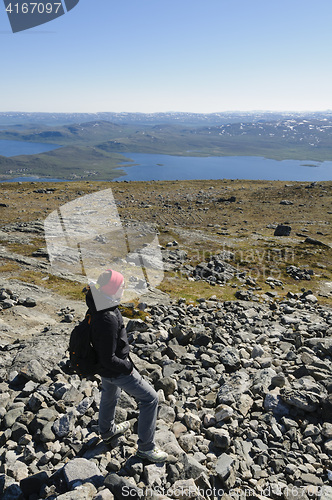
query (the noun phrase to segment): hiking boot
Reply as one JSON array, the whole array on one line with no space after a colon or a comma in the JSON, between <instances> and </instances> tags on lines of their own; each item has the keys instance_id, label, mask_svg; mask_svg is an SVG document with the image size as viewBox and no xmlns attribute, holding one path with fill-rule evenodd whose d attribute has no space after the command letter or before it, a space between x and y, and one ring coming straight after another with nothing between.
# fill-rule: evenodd
<instances>
[{"instance_id":1,"label":"hiking boot","mask_svg":"<svg viewBox=\"0 0 332 500\"><path fill-rule=\"evenodd\" d=\"M123 434L129 429L130 425L131 424L127 421L115 425L115 430L112 435L107 437L108 438L103 439L103 442L106 444L110 444L111 440L116 436Z\"/></svg>"},{"instance_id":2,"label":"hiking boot","mask_svg":"<svg viewBox=\"0 0 332 500\"><path fill-rule=\"evenodd\" d=\"M154 463L164 462L167 458L168 456L169 455L158 448L156 447L153 449L148 451L144 451L138 450L136 454L139 458L146 459Z\"/></svg>"}]
</instances>

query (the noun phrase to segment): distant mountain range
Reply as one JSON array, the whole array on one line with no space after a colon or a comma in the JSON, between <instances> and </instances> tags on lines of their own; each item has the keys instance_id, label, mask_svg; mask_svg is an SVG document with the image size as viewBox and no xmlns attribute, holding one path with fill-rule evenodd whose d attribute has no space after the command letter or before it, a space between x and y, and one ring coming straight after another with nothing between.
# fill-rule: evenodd
<instances>
[{"instance_id":1,"label":"distant mountain range","mask_svg":"<svg viewBox=\"0 0 332 500\"><path fill-rule=\"evenodd\" d=\"M17 126L21 127L41 125L62 125L74 123L82 123L92 121L108 121L121 124L147 124L174 123L192 125L197 125L201 124L213 125L243 122L256 122L260 120L266 120L270 121L284 119L297 118L318 119L327 118L332 119L332 110L328 110L324 112L283 112L263 111L241 112L241 111L213 113L208 114L177 112L149 113L133 113L127 112L117 113L111 112L89 113L59 113L19 112L0 112L0 128L6 128L10 126Z\"/></svg>"}]
</instances>

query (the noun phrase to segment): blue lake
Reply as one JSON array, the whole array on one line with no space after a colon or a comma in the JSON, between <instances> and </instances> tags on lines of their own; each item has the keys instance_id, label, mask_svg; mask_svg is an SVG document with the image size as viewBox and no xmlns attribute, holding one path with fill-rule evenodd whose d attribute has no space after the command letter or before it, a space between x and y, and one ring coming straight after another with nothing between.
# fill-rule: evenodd
<instances>
[{"instance_id":1,"label":"blue lake","mask_svg":"<svg viewBox=\"0 0 332 500\"><path fill-rule=\"evenodd\" d=\"M120 175L115 180L141 181L160 180L225 179L233 179L298 181L311 182L332 180L332 161L319 162L304 160L287 160L279 161L261 157L245 156L207 157L192 157L157 154L129 153L122 153L126 158L130 158L132 162L119 164L119 168L127 174L124 176ZM54 144L38 143L18 141L0 140L0 155L9 157L26 154L36 154L56 149L62 147ZM54 182L66 179L42 178L21 176L14 179L8 180L8 182L21 181L47 181Z\"/></svg>"},{"instance_id":2,"label":"blue lake","mask_svg":"<svg viewBox=\"0 0 332 500\"><path fill-rule=\"evenodd\" d=\"M0 156L10 157L20 155L30 155L37 154L53 150L62 147L56 144L44 143L29 142L10 140L0 140Z\"/></svg>"},{"instance_id":3,"label":"blue lake","mask_svg":"<svg viewBox=\"0 0 332 500\"><path fill-rule=\"evenodd\" d=\"M311 182L332 180L332 161L319 162L304 160L287 160L279 161L262 157L244 156L208 157L186 157L157 154L125 153L126 157L132 160L135 165L129 167L127 162L120 165L127 174L115 180L141 181L158 180L233 179L299 181L306 181Z\"/></svg>"}]
</instances>

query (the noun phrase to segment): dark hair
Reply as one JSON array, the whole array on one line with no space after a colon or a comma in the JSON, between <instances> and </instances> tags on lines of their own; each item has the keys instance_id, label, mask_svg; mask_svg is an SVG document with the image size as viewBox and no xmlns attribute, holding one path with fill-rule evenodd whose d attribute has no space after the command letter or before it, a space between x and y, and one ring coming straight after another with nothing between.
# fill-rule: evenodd
<instances>
[{"instance_id":1,"label":"dark hair","mask_svg":"<svg viewBox=\"0 0 332 500\"><path fill-rule=\"evenodd\" d=\"M98 278L97 282L100 287L105 286L110 280L112 275L112 271L110 270L103 272Z\"/></svg>"}]
</instances>

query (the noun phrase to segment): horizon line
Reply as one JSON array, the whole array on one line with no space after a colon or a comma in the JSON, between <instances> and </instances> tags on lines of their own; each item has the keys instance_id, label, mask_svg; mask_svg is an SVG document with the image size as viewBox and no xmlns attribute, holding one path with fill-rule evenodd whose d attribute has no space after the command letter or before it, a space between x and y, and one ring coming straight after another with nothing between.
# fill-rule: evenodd
<instances>
[{"instance_id":1,"label":"horizon line","mask_svg":"<svg viewBox=\"0 0 332 500\"><path fill-rule=\"evenodd\" d=\"M231 110L208 112L184 111L156 111L152 112L144 111L0 111L0 114L28 114L32 113L39 114L101 114L105 113L120 114L140 114L145 115L168 114L184 114L207 115L223 114L250 113L331 113L332 109L328 109L304 110L286 110L258 109L254 109L250 110Z\"/></svg>"}]
</instances>

